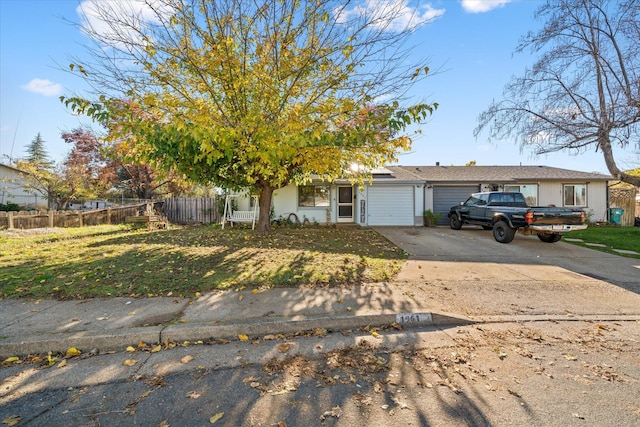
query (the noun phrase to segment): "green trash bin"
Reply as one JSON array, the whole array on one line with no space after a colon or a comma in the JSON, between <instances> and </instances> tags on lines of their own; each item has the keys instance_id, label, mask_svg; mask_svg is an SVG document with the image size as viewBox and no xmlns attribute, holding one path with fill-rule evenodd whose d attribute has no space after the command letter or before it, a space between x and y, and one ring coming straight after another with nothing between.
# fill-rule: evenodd
<instances>
[{"instance_id":1,"label":"green trash bin","mask_svg":"<svg viewBox=\"0 0 640 427\"><path fill-rule=\"evenodd\" d=\"M618 225L622 224L621 223L621 219L624 212L624 209L620 208L610 208L609 211L609 215L610 223Z\"/></svg>"}]
</instances>

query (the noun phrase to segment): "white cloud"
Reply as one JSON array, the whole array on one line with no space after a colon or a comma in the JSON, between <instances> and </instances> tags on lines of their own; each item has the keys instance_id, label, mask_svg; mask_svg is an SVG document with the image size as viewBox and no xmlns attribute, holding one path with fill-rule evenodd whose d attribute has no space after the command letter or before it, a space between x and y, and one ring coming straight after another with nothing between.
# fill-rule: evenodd
<instances>
[{"instance_id":1,"label":"white cloud","mask_svg":"<svg viewBox=\"0 0 640 427\"><path fill-rule=\"evenodd\" d=\"M61 84L54 83L49 80L45 79L41 79L35 78L25 85L22 86L22 88L28 91L46 96L55 96L61 93L63 89Z\"/></svg>"},{"instance_id":2,"label":"white cloud","mask_svg":"<svg viewBox=\"0 0 640 427\"><path fill-rule=\"evenodd\" d=\"M344 23L359 16L368 16L376 27L392 31L401 31L414 28L422 24L435 20L445 13L445 9L436 9L429 4L418 7L413 7L408 4L410 0L366 0L350 9L338 8L337 22Z\"/></svg>"},{"instance_id":3,"label":"white cloud","mask_svg":"<svg viewBox=\"0 0 640 427\"><path fill-rule=\"evenodd\" d=\"M487 12L499 7L502 7L508 3L509 3L513 0L461 0L461 4L464 10L469 13L482 13Z\"/></svg>"}]
</instances>

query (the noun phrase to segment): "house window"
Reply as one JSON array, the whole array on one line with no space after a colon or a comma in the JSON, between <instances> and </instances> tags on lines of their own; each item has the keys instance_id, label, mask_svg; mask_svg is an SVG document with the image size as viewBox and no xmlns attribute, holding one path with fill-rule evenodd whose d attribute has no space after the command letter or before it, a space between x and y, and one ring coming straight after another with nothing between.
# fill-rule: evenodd
<instances>
[{"instance_id":1,"label":"house window","mask_svg":"<svg viewBox=\"0 0 640 427\"><path fill-rule=\"evenodd\" d=\"M298 207L326 207L330 206L330 185L311 185L309 186L298 186Z\"/></svg>"},{"instance_id":2,"label":"house window","mask_svg":"<svg viewBox=\"0 0 640 427\"><path fill-rule=\"evenodd\" d=\"M504 185L504 191L511 192L519 192L523 194L525 198L526 202L528 206L537 206L538 202L538 185L534 184L529 184L525 185Z\"/></svg>"},{"instance_id":3,"label":"house window","mask_svg":"<svg viewBox=\"0 0 640 427\"><path fill-rule=\"evenodd\" d=\"M573 184L569 185L564 185L564 206L577 206L581 207L586 206L586 199L587 189L585 184Z\"/></svg>"}]
</instances>

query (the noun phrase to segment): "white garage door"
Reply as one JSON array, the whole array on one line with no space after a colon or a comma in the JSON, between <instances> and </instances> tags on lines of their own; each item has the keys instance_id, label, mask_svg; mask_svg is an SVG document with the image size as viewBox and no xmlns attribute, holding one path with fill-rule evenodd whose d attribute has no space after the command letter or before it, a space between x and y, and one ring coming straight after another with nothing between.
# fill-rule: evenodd
<instances>
[{"instance_id":1,"label":"white garage door","mask_svg":"<svg viewBox=\"0 0 640 427\"><path fill-rule=\"evenodd\" d=\"M368 188L367 197L367 213L368 225L391 225L414 226L414 195L413 186L373 186Z\"/></svg>"}]
</instances>

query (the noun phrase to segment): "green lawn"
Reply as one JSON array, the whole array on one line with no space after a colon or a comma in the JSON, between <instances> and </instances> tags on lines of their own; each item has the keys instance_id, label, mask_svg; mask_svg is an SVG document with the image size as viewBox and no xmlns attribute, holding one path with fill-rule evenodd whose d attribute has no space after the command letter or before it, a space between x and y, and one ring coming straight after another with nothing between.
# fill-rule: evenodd
<instances>
[{"instance_id":1,"label":"green lawn","mask_svg":"<svg viewBox=\"0 0 640 427\"><path fill-rule=\"evenodd\" d=\"M606 245L606 247L601 247L587 246L590 248L620 255L636 258L640 258L640 255L626 254L621 254L613 251L612 249L618 249L635 251L640 253L640 227L601 226L594 225L590 225L587 229L568 233L564 235L564 238L577 239L581 239L585 242L567 242L585 247L587 243L597 243Z\"/></svg>"},{"instance_id":2,"label":"green lawn","mask_svg":"<svg viewBox=\"0 0 640 427\"><path fill-rule=\"evenodd\" d=\"M320 227L279 228L271 235L259 235L249 229L236 227L223 230L217 225L179 228L151 231L119 225L54 230L46 233L34 230L0 232L0 297L58 298L62 299L115 296L157 296L161 295L192 296L197 292L226 289L314 286L339 286L388 280L398 272L407 255L372 229Z\"/></svg>"}]
</instances>

